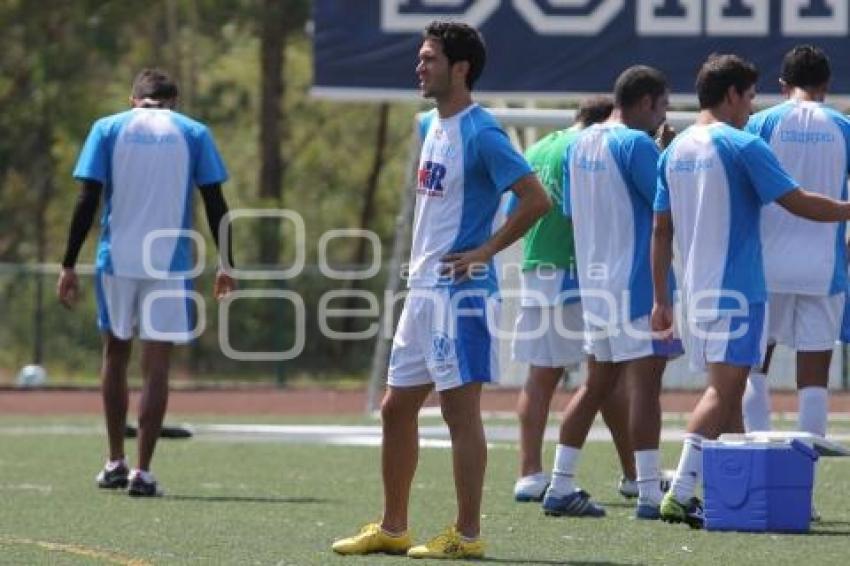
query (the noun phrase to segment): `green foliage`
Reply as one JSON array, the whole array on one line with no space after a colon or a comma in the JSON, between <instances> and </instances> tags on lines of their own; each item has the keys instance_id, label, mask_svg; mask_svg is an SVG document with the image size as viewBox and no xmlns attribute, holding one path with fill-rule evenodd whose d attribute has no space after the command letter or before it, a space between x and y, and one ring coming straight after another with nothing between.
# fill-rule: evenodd
<instances>
[{"instance_id":1,"label":"green foliage","mask_svg":"<svg viewBox=\"0 0 850 566\"><path fill-rule=\"evenodd\" d=\"M0 1L4 32L0 37L0 163L0 263L31 264L37 260L37 213L45 203L46 261L60 261L77 192L71 171L92 121L103 115L125 110L132 78L142 66L165 67L178 79L183 94L181 110L209 124L232 175L224 190L231 208L266 208L279 205L258 199L259 153L259 0L156 0L137 10L118 0L26 2ZM374 149L378 119L378 104L333 102L311 98L312 52L305 26L311 4L308 0L286 0L286 15L290 41L286 49L284 116L288 136L283 139L283 157L287 167L283 182L283 206L299 213L307 224L307 262L315 262L317 238L328 229L357 226ZM391 246L395 216L399 205L414 104L392 105L386 160L376 197L376 216L370 226L382 239L385 258ZM62 312L48 314L50 321L61 313L61 323L46 325L47 363L69 374L81 369L82 358L98 363L98 338L94 334L93 301L72 316ZM0 313L14 313L14 321L0 331L0 367L10 372L32 352L34 275L28 283L10 283L10 277L0 276ZM234 225L235 259L240 266L257 262L256 231L250 220ZM186 358L185 372L214 367L220 358L216 336L205 336ZM312 274L287 283L288 288L301 289L315 301L317 289L331 289L339 285ZM244 321L243 333L259 340L270 332L260 319ZM362 343L360 353L347 357L348 371L365 369L369 345ZM98 234L94 227L81 254L80 263L91 262ZM284 263L294 257L294 238L288 228L284 228ZM340 241L332 252L335 261L350 261L351 247ZM319 337L309 339L307 351L320 352L333 346ZM57 309L51 277L46 283L48 310ZM206 220L196 202L196 227L207 234ZM326 356L301 360L306 365L329 363ZM214 265L214 249L209 245L207 265ZM46 189L37 191L42 176L48 175ZM286 320L280 319L272 332L286 327ZM366 287L379 288L381 280L367 282ZM307 303L307 312L315 311L315 303ZM69 344L69 335L84 342Z\"/></svg>"}]
</instances>

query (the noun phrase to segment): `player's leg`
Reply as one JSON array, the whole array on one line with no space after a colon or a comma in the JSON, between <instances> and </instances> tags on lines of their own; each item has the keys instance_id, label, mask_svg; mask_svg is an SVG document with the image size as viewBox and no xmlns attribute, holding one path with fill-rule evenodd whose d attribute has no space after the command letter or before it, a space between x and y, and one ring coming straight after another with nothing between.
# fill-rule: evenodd
<instances>
[{"instance_id":1,"label":"player's leg","mask_svg":"<svg viewBox=\"0 0 850 566\"><path fill-rule=\"evenodd\" d=\"M619 379L616 384L613 391L603 403L601 409L601 413L604 421L611 434L620 462L623 480L635 482L637 477L631 440L629 436L629 398L627 386L625 380ZM627 491L627 496L632 497L631 493ZM621 479L621 484L625 483Z\"/></svg>"},{"instance_id":2,"label":"player's leg","mask_svg":"<svg viewBox=\"0 0 850 566\"><path fill-rule=\"evenodd\" d=\"M134 322L132 306L135 300L135 291L132 281L117 278L97 271L94 278L98 311L98 326L103 336L103 346L101 376L101 391L109 445L109 459L103 469L96 478L97 486L105 488L122 488L127 486L129 470L124 451L125 430L129 401L129 393L127 385L127 369L131 351Z\"/></svg>"},{"instance_id":3,"label":"player's leg","mask_svg":"<svg viewBox=\"0 0 850 566\"><path fill-rule=\"evenodd\" d=\"M434 307L427 359L429 372L439 394L442 414L450 433L452 444L453 470L457 504L457 514L455 523L427 542L410 548L407 555L414 558L480 558L484 556L484 544L480 537L481 504L487 457L487 449L480 409L482 383L498 382L498 341L495 337L495 325L498 321L499 303L484 290L465 290L449 289Z\"/></svg>"},{"instance_id":4,"label":"player's leg","mask_svg":"<svg viewBox=\"0 0 850 566\"><path fill-rule=\"evenodd\" d=\"M701 506L694 497L696 489L701 479L703 470L702 443L704 439L715 439L722 433L732 417L731 413L739 406L735 401L743 395L749 368L720 363L710 363L708 367L708 386L693 412L687 426L687 431L677 470L669 492L662 502L661 509L661 518L673 522L686 522L693 527L702 527Z\"/></svg>"},{"instance_id":5,"label":"player's leg","mask_svg":"<svg viewBox=\"0 0 850 566\"><path fill-rule=\"evenodd\" d=\"M517 400L517 411L520 427L519 475L514 487L514 497L519 502L540 501L549 483L549 475L543 472L542 453L543 437L553 394L564 372L562 364L555 362L561 355L563 340L559 340L553 324L553 317L561 313L561 308L544 305L522 305L516 321L512 343L512 360L530 365L528 375Z\"/></svg>"},{"instance_id":6,"label":"player's leg","mask_svg":"<svg viewBox=\"0 0 850 566\"><path fill-rule=\"evenodd\" d=\"M750 304L747 312L739 316L723 316L713 321L689 323L689 354L692 368L707 368L707 387L691 416L677 470L669 492L665 495L660 508L661 518L670 522L684 522L699 529L703 525L702 505L694 495L702 475L702 442L706 439L716 439L733 421L733 412L739 411L750 368L764 363L766 344L766 307L762 304Z\"/></svg>"},{"instance_id":7,"label":"player's leg","mask_svg":"<svg viewBox=\"0 0 850 566\"><path fill-rule=\"evenodd\" d=\"M576 488L574 478L582 448L594 420L602 405L614 389L620 374L620 365L599 360L592 354L588 359L588 373L586 382L575 393L570 400L563 416L552 474L552 482L543 501L544 512L549 515L594 516L604 516L604 509L592 501L587 493Z\"/></svg>"},{"instance_id":8,"label":"player's leg","mask_svg":"<svg viewBox=\"0 0 850 566\"><path fill-rule=\"evenodd\" d=\"M775 345L769 344L765 362L761 367L751 370L742 402L742 408L745 431L771 430L771 407L769 386L767 382L767 376Z\"/></svg>"},{"instance_id":9,"label":"player's leg","mask_svg":"<svg viewBox=\"0 0 850 566\"><path fill-rule=\"evenodd\" d=\"M788 345L793 324L793 296L785 294L770 294L769 309L768 333L770 342L768 346L765 361L761 366L751 370L742 402L743 422L744 428L747 432L771 429L771 411L770 390L767 378L774 349L777 341ZM737 423L730 423L728 432L734 432L737 427Z\"/></svg>"},{"instance_id":10,"label":"player's leg","mask_svg":"<svg viewBox=\"0 0 850 566\"><path fill-rule=\"evenodd\" d=\"M138 451L138 469L149 473L156 444L160 434L168 402L170 357L174 345L170 342L142 341L141 364L143 384L139 405Z\"/></svg>"},{"instance_id":11,"label":"player's leg","mask_svg":"<svg viewBox=\"0 0 850 566\"><path fill-rule=\"evenodd\" d=\"M799 424L799 430L825 437L826 432L828 411L828 386L829 372L832 356L832 350L826 351L797 351L797 377Z\"/></svg>"},{"instance_id":12,"label":"player's leg","mask_svg":"<svg viewBox=\"0 0 850 566\"><path fill-rule=\"evenodd\" d=\"M480 530L480 516L481 500L487 456L486 444L480 408L481 383L469 383L459 387L440 391L441 410L451 435L454 473L458 510L456 528L461 535L473 539L478 537Z\"/></svg>"},{"instance_id":13,"label":"player's leg","mask_svg":"<svg viewBox=\"0 0 850 566\"><path fill-rule=\"evenodd\" d=\"M408 510L411 484L417 467L419 450L418 417L422 405L433 387L431 384L406 387L388 387L381 406L382 430L382 444L381 455L384 496L384 507L381 526L387 533L398 534L407 532Z\"/></svg>"},{"instance_id":14,"label":"player's leg","mask_svg":"<svg viewBox=\"0 0 850 566\"><path fill-rule=\"evenodd\" d=\"M143 384L139 407L138 448L139 454L138 464L131 475L129 494L133 496L157 496L163 493L151 471L151 464L167 408L169 392L169 375L171 354L175 343L183 344L191 340L195 329L195 304L191 297L192 281L181 278L146 280L140 283L139 298L139 321L142 349L140 362Z\"/></svg>"},{"instance_id":15,"label":"player's leg","mask_svg":"<svg viewBox=\"0 0 850 566\"><path fill-rule=\"evenodd\" d=\"M798 297L795 330L795 344L797 352L798 428L802 431L811 433L822 437L826 435L828 418L828 390L829 372L834 344L840 333L845 304L844 294L829 296ZM819 520L820 516L813 503L811 515L812 520Z\"/></svg>"},{"instance_id":16,"label":"player's leg","mask_svg":"<svg viewBox=\"0 0 850 566\"><path fill-rule=\"evenodd\" d=\"M577 369L586 356L584 352L584 328L583 313L580 301L545 307L524 307L517 322L514 344L514 359L531 364L529 377L521 394L518 409L520 420L520 434L521 476L515 484L514 495L518 501L541 501L550 480L550 474L544 473L541 461L543 438L552 397L562 374L568 369ZM533 332L542 330L542 334L538 338Z\"/></svg>"},{"instance_id":17,"label":"player's leg","mask_svg":"<svg viewBox=\"0 0 850 566\"><path fill-rule=\"evenodd\" d=\"M127 486L129 470L126 460L124 449L125 428L127 417L129 398L127 382L127 368L131 350L131 340L122 340L107 332L103 336L103 358L101 374L101 388L109 447L109 460L96 479L98 486L105 488L122 488Z\"/></svg>"},{"instance_id":18,"label":"player's leg","mask_svg":"<svg viewBox=\"0 0 850 566\"><path fill-rule=\"evenodd\" d=\"M661 414L660 397L662 378L667 359L659 356L648 356L626 362L624 372L630 401L629 412L629 429L637 470L637 477L639 492L637 514L638 518L656 518L663 493L660 486L661 472L659 445L661 426Z\"/></svg>"},{"instance_id":19,"label":"player's leg","mask_svg":"<svg viewBox=\"0 0 850 566\"><path fill-rule=\"evenodd\" d=\"M797 352L797 377L799 425L800 430L825 437L828 412L828 390L829 372L834 344L839 335L843 316L845 299L843 294L828 296L799 296L797 302L795 332L795 348Z\"/></svg>"},{"instance_id":20,"label":"player's leg","mask_svg":"<svg viewBox=\"0 0 850 566\"><path fill-rule=\"evenodd\" d=\"M430 336L430 299L415 291L411 291L406 298L393 341L388 370L388 387L381 405L382 431L381 471L384 495L382 520L366 524L358 534L336 540L332 547L335 552L346 555L360 555L381 552L396 554L406 553L413 543L407 528L410 488L418 461L419 440L418 435L418 415L421 407L433 387L422 348Z\"/></svg>"},{"instance_id":21,"label":"player's leg","mask_svg":"<svg viewBox=\"0 0 850 566\"><path fill-rule=\"evenodd\" d=\"M548 474L543 473L542 456L542 445L552 397L564 373L564 368L541 367L532 365L529 369L528 377L520 393L517 406L520 428L520 477L515 488L515 497L519 500L540 500L549 482Z\"/></svg>"}]
</instances>

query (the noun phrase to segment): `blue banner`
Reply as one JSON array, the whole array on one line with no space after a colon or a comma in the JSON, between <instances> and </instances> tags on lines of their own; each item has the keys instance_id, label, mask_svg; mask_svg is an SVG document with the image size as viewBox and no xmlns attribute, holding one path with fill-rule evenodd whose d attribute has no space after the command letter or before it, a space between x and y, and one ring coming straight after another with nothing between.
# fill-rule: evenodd
<instances>
[{"instance_id":1,"label":"blue banner","mask_svg":"<svg viewBox=\"0 0 850 566\"><path fill-rule=\"evenodd\" d=\"M805 43L817 44L829 54L833 68L833 93L850 94L850 17L847 0L314 0L314 93L359 98L392 98L416 95L415 65L423 28L434 19L462 20L482 30L488 49L488 63L475 89L477 93L511 97L546 97L595 92L610 92L615 78L624 68L637 63L655 66L667 74L673 93L692 94L696 70L711 52L736 53L755 62L761 73L759 92L778 93L778 74L783 56L794 45Z\"/></svg>"}]
</instances>

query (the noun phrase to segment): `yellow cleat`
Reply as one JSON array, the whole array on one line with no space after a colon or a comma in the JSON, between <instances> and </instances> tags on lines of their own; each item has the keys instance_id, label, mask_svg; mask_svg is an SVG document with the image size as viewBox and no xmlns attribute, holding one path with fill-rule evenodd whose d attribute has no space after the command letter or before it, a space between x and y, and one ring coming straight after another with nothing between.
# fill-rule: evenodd
<instances>
[{"instance_id":1,"label":"yellow cleat","mask_svg":"<svg viewBox=\"0 0 850 566\"><path fill-rule=\"evenodd\" d=\"M334 552L344 555L362 555L374 553L403 554L412 546L411 538L408 532L393 536L384 531L378 523L371 523L364 526L357 535L335 541L332 547Z\"/></svg>"},{"instance_id":2,"label":"yellow cleat","mask_svg":"<svg viewBox=\"0 0 850 566\"><path fill-rule=\"evenodd\" d=\"M472 541L464 540L454 525L424 544L415 546L408 550L407 557L414 558L458 559L484 558L484 543L479 539Z\"/></svg>"}]
</instances>

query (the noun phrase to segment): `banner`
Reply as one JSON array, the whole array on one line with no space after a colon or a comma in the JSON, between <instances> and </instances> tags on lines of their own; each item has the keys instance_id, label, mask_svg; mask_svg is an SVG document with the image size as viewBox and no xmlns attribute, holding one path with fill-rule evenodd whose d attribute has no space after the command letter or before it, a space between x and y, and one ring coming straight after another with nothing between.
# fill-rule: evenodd
<instances>
[{"instance_id":1,"label":"banner","mask_svg":"<svg viewBox=\"0 0 850 566\"><path fill-rule=\"evenodd\" d=\"M321 96L360 98L393 98L417 96L415 70L422 31L432 19L460 19L480 29L487 43L488 63L475 89L477 95L512 98L543 98L595 92L610 92L618 73L632 64L652 65L666 72L674 94L694 93L695 72L711 52L735 53L753 61L761 72L759 92L778 93L778 74L783 56L794 44L811 43L823 48L831 58L833 69L833 93L850 94L850 20L847 0L314 0L314 93Z\"/></svg>"}]
</instances>

